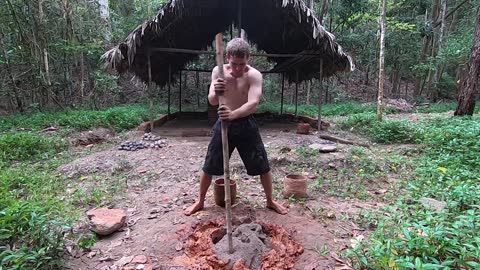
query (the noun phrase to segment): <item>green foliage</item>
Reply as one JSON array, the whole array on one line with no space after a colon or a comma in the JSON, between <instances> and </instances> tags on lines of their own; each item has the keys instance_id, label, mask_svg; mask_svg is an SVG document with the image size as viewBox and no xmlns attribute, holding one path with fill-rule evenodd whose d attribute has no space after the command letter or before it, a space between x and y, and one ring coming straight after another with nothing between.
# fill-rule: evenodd
<instances>
[{"instance_id":1,"label":"green foliage","mask_svg":"<svg viewBox=\"0 0 480 270\"><path fill-rule=\"evenodd\" d=\"M439 113L451 111L455 110L457 103L449 102L451 103L436 103L430 104L427 106L426 106L416 109L416 112L421 113Z\"/></svg>"},{"instance_id":2,"label":"green foliage","mask_svg":"<svg viewBox=\"0 0 480 270\"><path fill-rule=\"evenodd\" d=\"M379 220L377 229L370 238L348 252L349 256L353 258L358 269L477 269L480 265L480 236L477 224L480 222L480 194L479 183L480 159L478 155L480 148L480 123L478 119L464 118L439 118L434 120L421 122L414 125L416 137L424 150L423 154L415 160L415 179L409 179L406 184L405 196L399 197L397 203L391 207L382 210L385 215ZM418 202L421 197L430 197L447 202L447 208L439 212Z\"/></svg>"},{"instance_id":3,"label":"green foliage","mask_svg":"<svg viewBox=\"0 0 480 270\"><path fill-rule=\"evenodd\" d=\"M47 137L38 134L23 132L10 132L0 136L0 162L7 163L16 161L20 161L51 157L53 155L66 149L68 145L66 141L57 137Z\"/></svg>"},{"instance_id":4,"label":"green foliage","mask_svg":"<svg viewBox=\"0 0 480 270\"><path fill-rule=\"evenodd\" d=\"M50 171L49 166L44 167L38 163L33 165L21 164L13 168L5 168L0 171L0 269L60 269L56 266L63 251L63 232L70 223L67 217L63 202L56 196L63 191L62 178L54 176L54 172Z\"/></svg>"},{"instance_id":5,"label":"green foliage","mask_svg":"<svg viewBox=\"0 0 480 270\"><path fill-rule=\"evenodd\" d=\"M366 105L354 102L340 102L338 103L330 103L322 105L322 109L321 110L322 116L342 116L367 112L372 112L372 113L376 111L376 105ZM310 116L315 118L318 117L318 105L299 105L297 109L298 114L303 115ZM262 102L258 108L257 112L265 112L280 113L280 105L277 103L270 102ZM284 112L294 113L295 109L295 105L288 105L284 104ZM393 114L394 110L389 109L385 112Z\"/></svg>"},{"instance_id":6,"label":"green foliage","mask_svg":"<svg viewBox=\"0 0 480 270\"><path fill-rule=\"evenodd\" d=\"M7 130L15 128L43 129L45 127L50 125L76 129L87 129L95 127L108 127L113 128L119 131L129 129L137 126L141 123L149 118L149 114L148 107L138 104L134 104L129 106L119 107L114 107L104 110L99 111L83 110L71 110L55 113L38 113L30 115L14 115L0 119L0 130ZM162 107L156 107L155 114L166 112L166 108Z\"/></svg>"},{"instance_id":7,"label":"green foliage","mask_svg":"<svg viewBox=\"0 0 480 270\"><path fill-rule=\"evenodd\" d=\"M375 142L384 143L410 143L415 141L416 137L416 129L406 120L391 120L387 119L381 122L376 121L376 114L370 113L362 113L358 114L354 114L347 117L347 118L340 122L339 127L346 130L355 131L368 136Z\"/></svg>"},{"instance_id":8,"label":"green foliage","mask_svg":"<svg viewBox=\"0 0 480 270\"><path fill-rule=\"evenodd\" d=\"M388 120L380 122L374 122L373 126L367 130L368 133L375 142L384 143L410 143L414 142L416 138L415 129L412 125L409 124L407 120Z\"/></svg>"},{"instance_id":9,"label":"green foliage","mask_svg":"<svg viewBox=\"0 0 480 270\"><path fill-rule=\"evenodd\" d=\"M51 269L58 264L55 260L59 258L63 251L63 235L62 231L67 222L59 218L61 215L58 211L45 207L44 203L18 202L6 208L2 204L0 212L0 269Z\"/></svg>"}]
</instances>

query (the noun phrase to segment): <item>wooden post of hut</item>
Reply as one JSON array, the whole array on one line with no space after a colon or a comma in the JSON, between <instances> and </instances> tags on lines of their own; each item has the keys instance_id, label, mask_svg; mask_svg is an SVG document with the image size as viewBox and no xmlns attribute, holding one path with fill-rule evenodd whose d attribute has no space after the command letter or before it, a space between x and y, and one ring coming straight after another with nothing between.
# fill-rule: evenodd
<instances>
[{"instance_id":1,"label":"wooden post of hut","mask_svg":"<svg viewBox=\"0 0 480 270\"><path fill-rule=\"evenodd\" d=\"M147 88L149 100L150 121L150 132L153 132L154 126L154 115L153 102L152 83L151 61L151 52L152 51L148 50L147 54L147 58L148 78L148 83Z\"/></svg>"},{"instance_id":2,"label":"wooden post of hut","mask_svg":"<svg viewBox=\"0 0 480 270\"><path fill-rule=\"evenodd\" d=\"M182 70L180 70L179 81L179 102L178 100L179 104L179 113L183 112L182 111Z\"/></svg>"},{"instance_id":3,"label":"wooden post of hut","mask_svg":"<svg viewBox=\"0 0 480 270\"><path fill-rule=\"evenodd\" d=\"M298 87L299 77L299 73L297 69L296 71L296 75L295 92L295 116L297 116L298 104Z\"/></svg>"},{"instance_id":4,"label":"wooden post of hut","mask_svg":"<svg viewBox=\"0 0 480 270\"><path fill-rule=\"evenodd\" d=\"M321 120L322 99L323 87L323 58L320 58L319 77L319 92L318 111L318 132L320 133L322 129Z\"/></svg>"},{"instance_id":5,"label":"wooden post of hut","mask_svg":"<svg viewBox=\"0 0 480 270\"><path fill-rule=\"evenodd\" d=\"M169 116L171 112L170 110L171 88L171 78L172 76L171 65L169 65L168 74L168 102L167 113Z\"/></svg>"},{"instance_id":6,"label":"wooden post of hut","mask_svg":"<svg viewBox=\"0 0 480 270\"><path fill-rule=\"evenodd\" d=\"M285 80L285 73L282 73L282 82L281 97L281 101L280 114L283 114L283 110L284 96Z\"/></svg>"}]
</instances>

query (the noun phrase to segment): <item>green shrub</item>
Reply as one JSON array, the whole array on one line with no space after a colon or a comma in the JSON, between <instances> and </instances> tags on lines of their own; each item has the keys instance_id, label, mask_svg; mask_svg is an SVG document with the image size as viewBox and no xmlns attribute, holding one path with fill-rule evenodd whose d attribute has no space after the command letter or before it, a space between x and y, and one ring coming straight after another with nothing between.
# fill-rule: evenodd
<instances>
[{"instance_id":1,"label":"green shrub","mask_svg":"<svg viewBox=\"0 0 480 270\"><path fill-rule=\"evenodd\" d=\"M377 121L376 118L375 114L371 113L361 113L357 114L354 114L349 116L345 119L339 122L338 126L342 129L362 133L360 134L365 134L370 126L371 126Z\"/></svg>"},{"instance_id":2,"label":"green shrub","mask_svg":"<svg viewBox=\"0 0 480 270\"><path fill-rule=\"evenodd\" d=\"M0 119L0 131L4 131L8 130L21 128L26 129L40 130L50 125L63 127L83 130L98 127L103 127L112 128L118 131L129 129L137 126L144 121L149 119L149 111L148 107L140 104L134 104L121 107L115 107L99 111L87 110L68 110L61 112L57 112L37 113L29 115L14 115ZM165 106L155 106L155 114L167 112Z\"/></svg>"},{"instance_id":3,"label":"green shrub","mask_svg":"<svg viewBox=\"0 0 480 270\"><path fill-rule=\"evenodd\" d=\"M415 141L416 137L416 132L414 127L405 120L387 120L380 122L374 122L371 128L367 129L367 132L372 139L376 142L383 143L410 143Z\"/></svg>"},{"instance_id":4,"label":"green shrub","mask_svg":"<svg viewBox=\"0 0 480 270\"><path fill-rule=\"evenodd\" d=\"M421 122L413 126L416 139L423 149L423 154L416 159L415 179L406 179L404 196L399 197L398 202L391 207L382 210L383 216L378 222L377 228L370 238L346 253L352 258L356 267L360 269L480 269L480 231L478 227L480 223L480 170L480 121L470 118L445 118L445 117ZM422 197L429 197L446 202L446 208L440 212L424 206L418 202Z\"/></svg>"},{"instance_id":5,"label":"green shrub","mask_svg":"<svg viewBox=\"0 0 480 270\"><path fill-rule=\"evenodd\" d=\"M4 163L10 163L16 161L34 160L40 158L48 158L54 154L64 150L68 147L68 143L63 139L56 137L45 137L45 136L32 133L22 132L9 132L11 133L4 134L0 136L0 161Z\"/></svg>"},{"instance_id":6,"label":"green shrub","mask_svg":"<svg viewBox=\"0 0 480 270\"><path fill-rule=\"evenodd\" d=\"M2 207L0 211L0 269L55 269L57 264L57 260L61 255L63 251L63 228L67 225L66 221L59 218L61 215L58 211L46 208L44 203L18 202L6 208Z\"/></svg>"}]
</instances>

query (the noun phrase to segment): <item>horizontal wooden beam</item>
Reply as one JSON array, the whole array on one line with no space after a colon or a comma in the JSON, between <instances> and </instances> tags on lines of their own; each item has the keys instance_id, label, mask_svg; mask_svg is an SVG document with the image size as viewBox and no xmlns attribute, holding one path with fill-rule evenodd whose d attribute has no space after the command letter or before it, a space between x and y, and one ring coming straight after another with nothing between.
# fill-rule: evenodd
<instances>
[{"instance_id":1,"label":"horizontal wooden beam","mask_svg":"<svg viewBox=\"0 0 480 270\"><path fill-rule=\"evenodd\" d=\"M168 48L150 48L151 53L152 52L156 52L177 53L185 53L189 54L206 55L215 55L214 51L192 50L188 49ZM252 56L271 57L284 57L288 58L290 57L315 56L320 57L323 55L318 53L317 54L311 53L287 54L279 54L257 53L251 53Z\"/></svg>"},{"instance_id":2,"label":"horizontal wooden beam","mask_svg":"<svg viewBox=\"0 0 480 270\"><path fill-rule=\"evenodd\" d=\"M190 69L186 68L188 69L182 69L179 71L183 71L200 72L206 72L211 73L212 71L213 70L203 69ZM282 72L270 71L260 71L261 73L266 74L271 74L280 73Z\"/></svg>"}]
</instances>

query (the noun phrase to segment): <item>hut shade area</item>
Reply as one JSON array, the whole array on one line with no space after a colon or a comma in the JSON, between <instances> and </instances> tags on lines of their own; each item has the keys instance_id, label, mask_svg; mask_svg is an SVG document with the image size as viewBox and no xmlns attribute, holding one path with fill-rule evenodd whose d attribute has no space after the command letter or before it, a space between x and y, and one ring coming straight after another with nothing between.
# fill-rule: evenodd
<instances>
[{"instance_id":1,"label":"hut shade area","mask_svg":"<svg viewBox=\"0 0 480 270\"><path fill-rule=\"evenodd\" d=\"M145 83L149 82L149 65L151 69L151 81L162 87L169 83L169 67L172 77L178 77L182 69L190 62L198 59L199 54L210 49L216 33L228 31L233 24L239 29L244 29L248 36L248 41L255 44L275 66L270 72L283 73L290 82L299 82L315 78L319 79L331 76L337 72L354 70L351 58L344 52L331 33L327 32L303 1L299 0L172 0L163 6L154 18L145 22L129 34L126 40L104 54L103 59L113 68L120 72L132 72ZM169 48L185 50L182 52L161 50ZM322 62L323 68L319 69Z\"/></svg>"}]
</instances>

